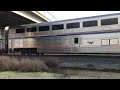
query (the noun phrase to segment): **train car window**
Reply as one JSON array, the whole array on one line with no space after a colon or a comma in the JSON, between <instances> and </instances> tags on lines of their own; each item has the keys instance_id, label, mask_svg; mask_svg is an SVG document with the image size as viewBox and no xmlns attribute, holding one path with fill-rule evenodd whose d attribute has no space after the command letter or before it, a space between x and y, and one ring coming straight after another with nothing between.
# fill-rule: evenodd
<instances>
[{"instance_id":1,"label":"train car window","mask_svg":"<svg viewBox=\"0 0 120 90\"><path fill-rule=\"evenodd\" d=\"M25 29L23 28L21 29L16 29L16 33L25 33Z\"/></svg>"},{"instance_id":2,"label":"train car window","mask_svg":"<svg viewBox=\"0 0 120 90\"><path fill-rule=\"evenodd\" d=\"M49 31L49 26L40 26L39 29L39 31Z\"/></svg>"},{"instance_id":3,"label":"train car window","mask_svg":"<svg viewBox=\"0 0 120 90\"><path fill-rule=\"evenodd\" d=\"M64 29L64 25L62 24L58 24L60 25L54 25L52 26L52 30L55 30Z\"/></svg>"},{"instance_id":4,"label":"train car window","mask_svg":"<svg viewBox=\"0 0 120 90\"><path fill-rule=\"evenodd\" d=\"M77 44L78 44L78 38L74 38L74 43Z\"/></svg>"},{"instance_id":5,"label":"train car window","mask_svg":"<svg viewBox=\"0 0 120 90\"><path fill-rule=\"evenodd\" d=\"M109 25L118 24L118 18L112 18L110 19L105 19L101 20L101 24L102 26L105 25Z\"/></svg>"},{"instance_id":6,"label":"train car window","mask_svg":"<svg viewBox=\"0 0 120 90\"><path fill-rule=\"evenodd\" d=\"M98 26L98 24L97 20L93 20L95 21L87 21L83 22L83 27L89 27Z\"/></svg>"},{"instance_id":7,"label":"train car window","mask_svg":"<svg viewBox=\"0 0 120 90\"><path fill-rule=\"evenodd\" d=\"M76 23L68 23L67 25L67 29L75 28L79 28L80 27L80 23L78 22Z\"/></svg>"},{"instance_id":8,"label":"train car window","mask_svg":"<svg viewBox=\"0 0 120 90\"><path fill-rule=\"evenodd\" d=\"M102 44L101 42L102 46L110 45L110 39L102 39Z\"/></svg>"},{"instance_id":9,"label":"train car window","mask_svg":"<svg viewBox=\"0 0 120 90\"><path fill-rule=\"evenodd\" d=\"M36 27L31 27L33 28L27 28L27 32L36 32L37 28L36 30Z\"/></svg>"},{"instance_id":10,"label":"train car window","mask_svg":"<svg viewBox=\"0 0 120 90\"><path fill-rule=\"evenodd\" d=\"M110 45L118 45L119 44L119 40L117 39L110 39Z\"/></svg>"}]
</instances>

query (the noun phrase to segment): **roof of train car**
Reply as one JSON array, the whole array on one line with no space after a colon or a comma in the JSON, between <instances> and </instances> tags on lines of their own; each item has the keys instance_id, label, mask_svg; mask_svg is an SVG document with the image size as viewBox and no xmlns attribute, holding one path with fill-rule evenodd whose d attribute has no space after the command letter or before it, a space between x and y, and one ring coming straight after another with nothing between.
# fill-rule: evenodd
<instances>
[{"instance_id":1,"label":"roof of train car","mask_svg":"<svg viewBox=\"0 0 120 90\"><path fill-rule=\"evenodd\" d=\"M50 25L50 24L53 24L53 23L66 22L66 21L72 21L72 20L82 20L82 19L99 18L99 17L105 17L105 16L114 16L114 15L120 15L120 13L114 13L114 14L97 15L98 16L82 17L82 18L66 19L66 20L51 21L51 22L42 22L42 23L31 23L31 24L24 24L25 25L15 26L15 27L21 27L21 26L23 27L23 26L25 26L25 27L29 25L32 26L32 25L43 25L45 24L48 25L48 24ZM14 26L13 27L14 27Z\"/></svg>"}]
</instances>

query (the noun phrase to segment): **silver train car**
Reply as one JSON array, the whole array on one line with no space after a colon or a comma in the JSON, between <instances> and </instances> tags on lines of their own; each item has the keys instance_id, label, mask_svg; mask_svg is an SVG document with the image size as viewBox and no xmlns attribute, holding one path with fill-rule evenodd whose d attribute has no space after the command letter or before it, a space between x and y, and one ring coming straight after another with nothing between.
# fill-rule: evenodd
<instances>
[{"instance_id":1,"label":"silver train car","mask_svg":"<svg viewBox=\"0 0 120 90\"><path fill-rule=\"evenodd\" d=\"M5 30L4 29L0 29L0 54L4 52L5 52Z\"/></svg>"},{"instance_id":2,"label":"silver train car","mask_svg":"<svg viewBox=\"0 0 120 90\"><path fill-rule=\"evenodd\" d=\"M0 45L1 51L15 52L19 52L23 54L35 54L54 53L100 53L120 53L120 13L116 13L118 14L112 14L104 15L89 17L81 18L66 20L56 21L52 22L38 23L31 24L18 26L10 28L8 31L8 36L7 41L2 33L6 32L4 31L4 29L0 35ZM6 46L5 40L7 42L8 39L8 43Z\"/></svg>"}]
</instances>

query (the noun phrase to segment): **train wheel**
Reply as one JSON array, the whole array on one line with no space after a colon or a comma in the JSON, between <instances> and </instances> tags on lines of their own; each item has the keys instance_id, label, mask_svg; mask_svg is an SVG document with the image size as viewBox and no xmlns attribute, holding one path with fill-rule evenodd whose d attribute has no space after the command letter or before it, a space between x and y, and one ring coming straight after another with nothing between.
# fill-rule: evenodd
<instances>
[{"instance_id":1,"label":"train wheel","mask_svg":"<svg viewBox=\"0 0 120 90\"><path fill-rule=\"evenodd\" d=\"M27 54L23 51L21 51L21 54L23 55Z\"/></svg>"},{"instance_id":2,"label":"train wheel","mask_svg":"<svg viewBox=\"0 0 120 90\"><path fill-rule=\"evenodd\" d=\"M39 53L35 53L35 55L39 55Z\"/></svg>"},{"instance_id":3,"label":"train wheel","mask_svg":"<svg viewBox=\"0 0 120 90\"><path fill-rule=\"evenodd\" d=\"M41 53L41 55L44 55L44 53Z\"/></svg>"},{"instance_id":4,"label":"train wheel","mask_svg":"<svg viewBox=\"0 0 120 90\"><path fill-rule=\"evenodd\" d=\"M8 53L9 52L5 52L6 56Z\"/></svg>"}]
</instances>

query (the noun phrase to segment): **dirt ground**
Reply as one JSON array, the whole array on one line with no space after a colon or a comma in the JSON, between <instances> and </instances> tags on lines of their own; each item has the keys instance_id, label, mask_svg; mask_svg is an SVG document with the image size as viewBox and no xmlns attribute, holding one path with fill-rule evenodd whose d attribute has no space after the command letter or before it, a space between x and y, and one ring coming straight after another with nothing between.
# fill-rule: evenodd
<instances>
[{"instance_id":1,"label":"dirt ground","mask_svg":"<svg viewBox=\"0 0 120 90\"><path fill-rule=\"evenodd\" d=\"M107 72L93 71L79 70L73 71L75 72L68 70L66 72L61 74L62 73L56 73L40 72L29 72L25 73L17 72L8 71L4 72L0 72L0 79L120 79L120 73L112 72Z\"/></svg>"}]
</instances>

